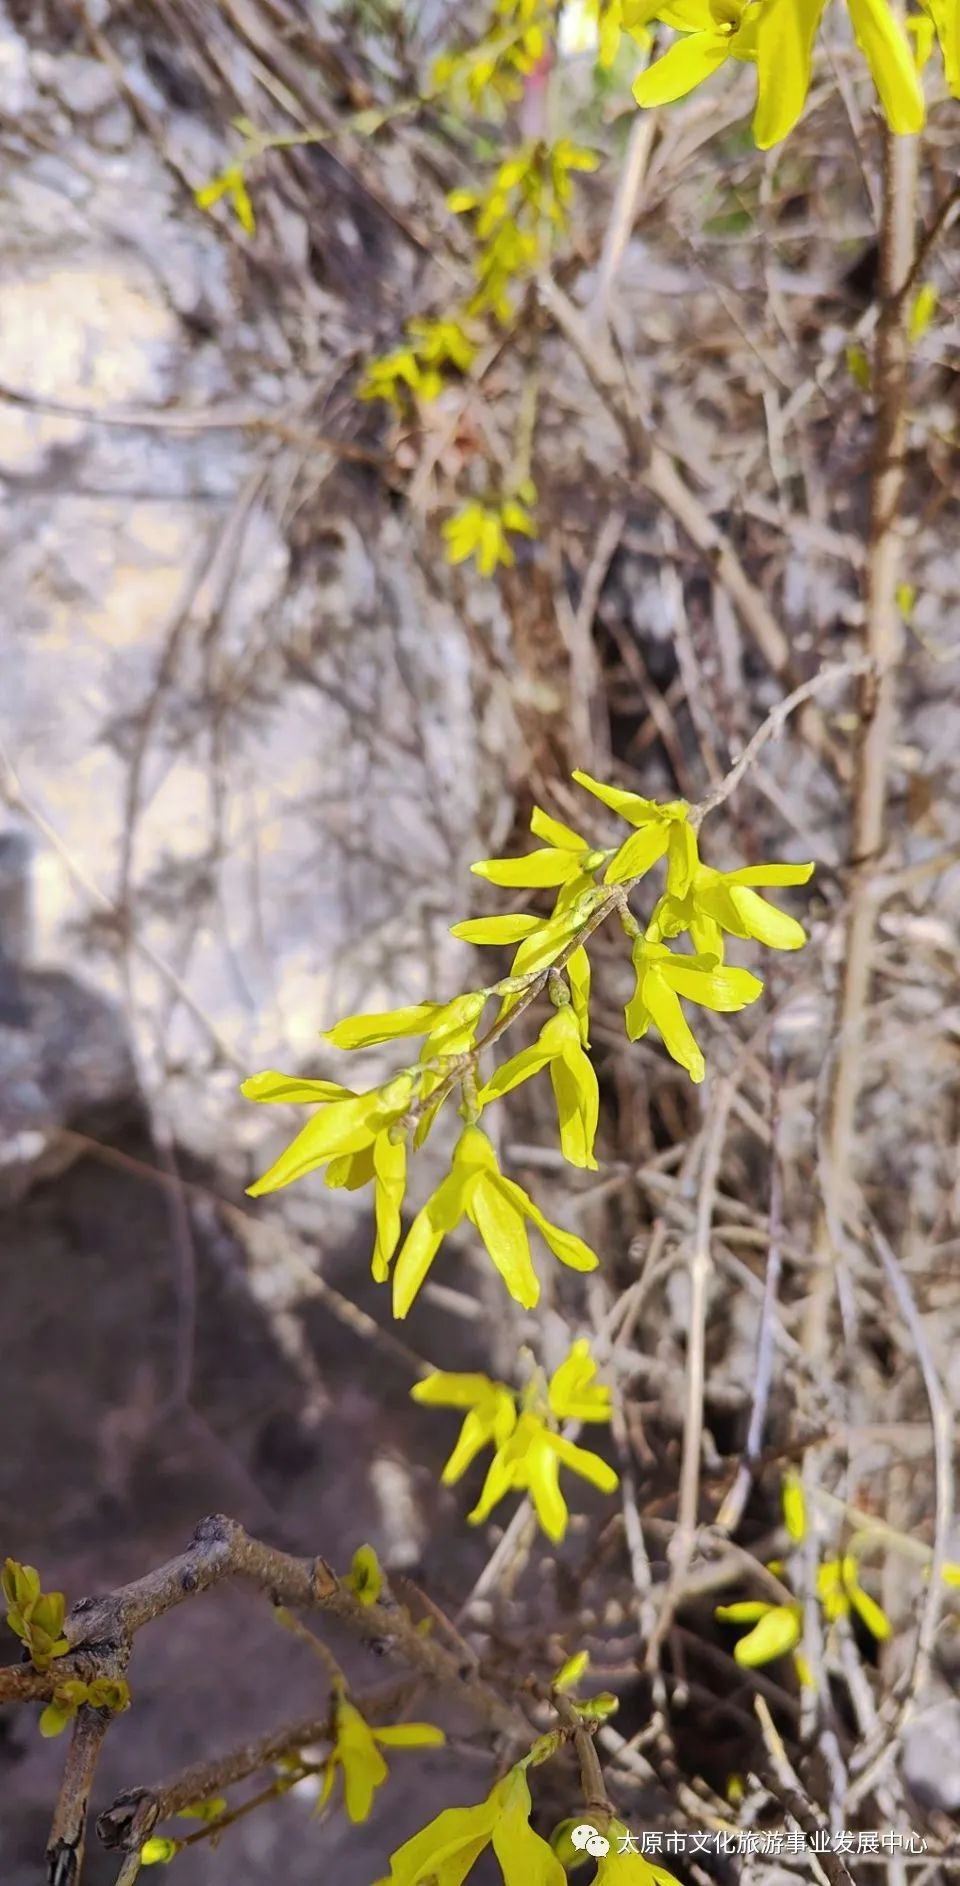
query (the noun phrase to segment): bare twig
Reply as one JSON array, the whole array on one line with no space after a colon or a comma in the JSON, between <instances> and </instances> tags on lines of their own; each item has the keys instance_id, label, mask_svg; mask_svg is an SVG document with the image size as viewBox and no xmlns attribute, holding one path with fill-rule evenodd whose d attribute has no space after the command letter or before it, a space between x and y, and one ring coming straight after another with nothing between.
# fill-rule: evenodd
<instances>
[{"instance_id":1,"label":"bare twig","mask_svg":"<svg viewBox=\"0 0 960 1886\"><path fill-rule=\"evenodd\" d=\"M747 1439L735 1480L722 1504L715 1523L719 1529L733 1533L740 1523L756 1470L762 1444L774 1363L776 1310L782 1269L783 1189L779 1142L780 1118L780 1085L776 1068L773 1075L771 1110L771 1166L769 1220L769 1241L759 1333L754 1393Z\"/></svg>"},{"instance_id":2,"label":"bare twig","mask_svg":"<svg viewBox=\"0 0 960 1886\"><path fill-rule=\"evenodd\" d=\"M755 1696L754 1703L769 1760L771 1775L770 1788L802 1830L809 1835L822 1835L825 1831L821 1817L803 1787L790 1762L782 1739L763 1696ZM853 1880L840 1855L827 1848L809 1856L816 1875L829 1881L831 1886L854 1886Z\"/></svg>"},{"instance_id":3,"label":"bare twig","mask_svg":"<svg viewBox=\"0 0 960 1886\"><path fill-rule=\"evenodd\" d=\"M239 1746L221 1756L193 1764L171 1779L123 1791L97 1820L97 1834L107 1848L137 1851L156 1825L182 1812L186 1807L220 1793L294 1751L308 1747L329 1736L329 1712L323 1716L290 1723Z\"/></svg>"},{"instance_id":4,"label":"bare twig","mask_svg":"<svg viewBox=\"0 0 960 1886\"><path fill-rule=\"evenodd\" d=\"M902 291L914 259L917 139L885 134L880 261L882 292L877 328L873 376L876 406L876 427L870 495L870 529L866 569L865 652L876 666L862 686L852 821L852 879L836 1033L838 1045L832 1069L824 1142L823 1205L815 1241L815 1268L807 1307L805 1339L809 1354L821 1353L826 1339L833 1289L834 1265L841 1246L843 1208L853 1164L853 1139L863 1060L862 1052L870 991L877 906L868 886L884 846L888 765L896 728L896 672L904 633L897 595L901 558L900 511L903 498L909 368L909 308Z\"/></svg>"},{"instance_id":5,"label":"bare twig","mask_svg":"<svg viewBox=\"0 0 960 1886\"><path fill-rule=\"evenodd\" d=\"M83 1861L90 1794L100 1754L111 1720L111 1711L82 1705L75 1718L46 1851L48 1886L73 1886L79 1880ZM114 1657L113 1666L118 1673L126 1659Z\"/></svg>"},{"instance_id":6,"label":"bare twig","mask_svg":"<svg viewBox=\"0 0 960 1886\"><path fill-rule=\"evenodd\" d=\"M544 277L539 284L540 301L582 362L593 385L619 427L636 473L649 492L667 509L706 562L716 581L726 590L745 627L774 673L790 684L797 681L790 642L759 589L753 583L730 542L681 475L672 457L654 441L615 354L589 326L581 313L553 280ZM799 723L800 731L821 756L829 752L830 744L818 712L805 700Z\"/></svg>"},{"instance_id":7,"label":"bare twig","mask_svg":"<svg viewBox=\"0 0 960 1886\"><path fill-rule=\"evenodd\" d=\"M943 1597L942 1572L948 1548L954 1509L953 1432L951 1408L939 1378L927 1335L900 1262L881 1230L871 1218L869 1226L871 1240L914 1344L929 1404L934 1456L934 1539L927 1584L911 1664L903 1692L897 1701L893 1718L881 1724L878 1735L861 1749L852 1767L856 1776L847 1798L853 1803L863 1798L897 1744L928 1680Z\"/></svg>"}]
</instances>

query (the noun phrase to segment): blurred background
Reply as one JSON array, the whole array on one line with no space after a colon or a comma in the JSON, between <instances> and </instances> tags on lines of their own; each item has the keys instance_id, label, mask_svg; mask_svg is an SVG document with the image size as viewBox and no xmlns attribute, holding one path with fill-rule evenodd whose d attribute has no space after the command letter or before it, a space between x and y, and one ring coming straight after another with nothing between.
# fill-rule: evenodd
<instances>
[{"instance_id":1,"label":"blurred background","mask_svg":"<svg viewBox=\"0 0 960 1886\"><path fill-rule=\"evenodd\" d=\"M506 1369L525 1335L467 1248L451 1256L398 1333L370 1279L367 1200L310 1182L254 1206L242 1195L297 1124L239 1098L242 1076L265 1066L353 1079L318 1034L347 1012L454 994L476 971L448 925L483 907L468 862L522 842L533 801L601 839L608 831L568 784L573 764L662 796L702 797L782 692L699 557L628 476L612 417L560 337L544 337L535 462L542 532L494 582L444 562L436 515L503 444L529 369L507 349L483 387L444 393L417 430L355 397L358 372L463 271L463 240L443 192L470 177L470 144L434 119L267 157L250 179L256 234L191 194L229 160L232 120L329 124L412 89L460 20L438 5L327 9L296 0L7 1L0 9L3 261L0 315L0 541L4 562L0 782L0 1546L72 1598L129 1579L182 1547L201 1515L222 1509L273 1541L344 1564L363 1539L454 1608L490 1552L436 1478L453 1433L407 1398L418 1360ZM856 350L875 287L877 131L841 46L787 155L758 154L746 138L742 73L668 118L618 258L614 333L656 435L674 448L779 614L798 674L857 653L871 416ZM873 1205L910 1244L913 1282L952 1396L960 1393L956 1174L960 765L957 422L958 260L954 235L931 266L940 312L918 343L909 447L909 624L892 792L897 867L945 856L885 912L862 1132ZM228 1590L153 1625L133 1657L134 1708L107 1741L96 1804L316 1703L318 1672L250 1597ZM770 993L785 1009L784 1157L798 1249L808 1238L819 1099L842 935L848 803L843 781L793 734L768 750L727 817L728 858L815 857L810 950L770 970ZM534 1099L511 1112L510 1168L567 1222L587 1223L622 1268L670 1201L670 1157L698 1123L698 1097L656 1044L625 1045L617 1013L630 983L614 938L597 946L605 1193L597 1199L550 1163ZM364 1881L439 1802L474 1798L487 1771L467 1744L415 1759L359 1834L295 1797L176 1862L182 1883ZM916 1376L891 1344L877 1291L861 1278L860 1320L843 1368L851 1491L929 1537L928 1433ZM582 185L560 278L590 305L634 121L628 91L596 73L573 28L557 97L572 133L609 159ZM680 1276L665 1276L636 1337L642 1510L662 1513L676 1483L686 1298ZM32 1711L0 1712L0 1872L8 1886L36 1880L64 1745L39 1741ZM725 1290L710 1317L710 1422L718 1457L736 1454L749 1404L757 1300ZM913 1764L945 1812L959 1807L957 1709L947 1657L914 1724ZM728 1231L764 1198L766 1156L742 1119L727 1154ZM927 135L925 208L948 173L958 107L946 105ZM852 696L841 689L824 706L838 750L850 733ZM436 1181L451 1129L418 1164L413 1203ZM116 1872L92 1840L85 1879L103 1886ZM573 1545L588 1554L597 1522L587 1511Z\"/></svg>"}]
</instances>

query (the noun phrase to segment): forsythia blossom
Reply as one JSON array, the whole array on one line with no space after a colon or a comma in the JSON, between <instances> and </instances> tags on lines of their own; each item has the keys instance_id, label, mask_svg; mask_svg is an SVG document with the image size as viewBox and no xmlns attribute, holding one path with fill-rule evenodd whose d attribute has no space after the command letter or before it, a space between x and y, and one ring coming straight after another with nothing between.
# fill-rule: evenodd
<instances>
[{"instance_id":1,"label":"forsythia blossom","mask_svg":"<svg viewBox=\"0 0 960 1886\"><path fill-rule=\"evenodd\" d=\"M510 568L515 562L515 554L510 539L510 533L532 537L536 535L536 525L528 509L518 498L506 497L494 506L474 500L461 507L442 527L449 561L456 565L473 557L480 575L489 577L500 564Z\"/></svg>"},{"instance_id":2,"label":"forsythia blossom","mask_svg":"<svg viewBox=\"0 0 960 1886\"><path fill-rule=\"evenodd\" d=\"M806 884L814 871L814 864L769 863L722 872L705 865L699 858L693 831L685 826L683 838L673 847L668 865L666 893L655 908L646 936L655 941L689 931L695 952L723 961L723 932L742 939L755 939L770 948L792 950L802 947L807 936L799 922L762 898L756 887L782 887Z\"/></svg>"},{"instance_id":3,"label":"forsythia blossom","mask_svg":"<svg viewBox=\"0 0 960 1886\"><path fill-rule=\"evenodd\" d=\"M799 118L809 89L814 44L826 0L657 0L648 13L676 31L679 37L634 83L634 97L642 107L666 105L686 95L730 58L756 64L758 80L753 132L756 144L764 150L784 139ZM908 36L887 0L846 0L853 30L868 65L891 130L901 134L916 133L924 123L923 93ZM946 35L940 35L947 63Z\"/></svg>"},{"instance_id":4,"label":"forsythia blossom","mask_svg":"<svg viewBox=\"0 0 960 1886\"><path fill-rule=\"evenodd\" d=\"M448 1485L459 1479L484 1445L492 1444L495 1450L479 1500L469 1516L471 1524L483 1523L497 1503L511 1491L529 1491L542 1529L555 1544L562 1541L570 1515L558 1481L562 1464L608 1494L618 1486L618 1475L599 1455L577 1446L556 1431L556 1422L565 1419L604 1423L610 1420L610 1390L594 1381L597 1366L584 1339L580 1339L546 1385L539 1370L520 1399L506 1385L479 1374L464 1375L436 1372L414 1387L410 1395L423 1404L468 1409L456 1447L447 1462L441 1479Z\"/></svg>"},{"instance_id":5,"label":"forsythia blossom","mask_svg":"<svg viewBox=\"0 0 960 1886\"><path fill-rule=\"evenodd\" d=\"M702 1082L705 1072L705 1060L682 1011L680 997L719 1012L736 1012L759 998L764 984L746 969L717 966L713 957L682 956L671 952L664 944L637 938L632 951L636 980L635 992L625 1009L628 1038L636 1041L646 1033L651 1023L655 1024L671 1057L686 1069L694 1082Z\"/></svg>"},{"instance_id":6,"label":"forsythia blossom","mask_svg":"<svg viewBox=\"0 0 960 1886\"><path fill-rule=\"evenodd\" d=\"M579 1025L573 1008L569 1003L559 1009L542 1028L536 1044L519 1052L501 1066L480 1092L481 1107L510 1091L548 1066L558 1111L561 1147L564 1157L579 1168L598 1169L593 1149L599 1111L599 1086L593 1067L583 1047Z\"/></svg>"},{"instance_id":7,"label":"forsythia blossom","mask_svg":"<svg viewBox=\"0 0 960 1886\"><path fill-rule=\"evenodd\" d=\"M487 1846L492 1846L505 1886L566 1886L566 1872L549 1846L529 1825L532 1802L523 1764L516 1766L496 1785L485 1800L470 1808L448 1808L391 1855L391 1872L377 1886L423 1886L426 1881L436 1881L438 1886L459 1886Z\"/></svg>"},{"instance_id":8,"label":"forsythia blossom","mask_svg":"<svg viewBox=\"0 0 960 1886\"><path fill-rule=\"evenodd\" d=\"M388 1768L381 1752L382 1748L438 1746L446 1742L444 1731L428 1723L404 1723L382 1728L372 1728L346 1696L341 1683L335 1688L332 1748L324 1766L324 1773L317 1804L317 1812L328 1802L338 1771L343 1775L344 1803L349 1820L356 1824L368 1819L375 1792L387 1778Z\"/></svg>"},{"instance_id":9,"label":"forsythia blossom","mask_svg":"<svg viewBox=\"0 0 960 1886\"><path fill-rule=\"evenodd\" d=\"M478 1127L468 1124L456 1145L451 1172L416 1216L396 1260L393 1281L393 1308L396 1317L404 1318L427 1275L444 1236L467 1217L477 1229L510 1294L525 1308L533 1308L541 1291L530 1255L526 1223L533 1223L556 1257L575 1270L594 1270L598 1258L580 1238L548 1221L523 1189L501 1173L491 1141Z\"/></svg>"}]
</instances>

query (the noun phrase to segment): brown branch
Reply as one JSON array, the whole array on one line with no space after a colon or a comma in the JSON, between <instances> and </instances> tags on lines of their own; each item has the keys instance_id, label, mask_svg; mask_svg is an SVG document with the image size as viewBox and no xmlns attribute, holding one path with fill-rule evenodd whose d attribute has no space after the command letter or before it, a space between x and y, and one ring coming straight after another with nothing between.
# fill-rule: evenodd
<instances>
[{"instance_id":1,"label":"brown branch","mask_svg":"<svg viewBox=\"0 0 960 1886\"><path fill-rule=\"evenodd\" d=\"M852 816L852 870L845 949L835 1037L837 1042L826 1112L822 1209L815 1239L814 1271L805 1324L805 1346L810 1356L824 1353L833 1291L834 1266L842 1246L844 1205L853 1164L853 1139L864 1062L863 1049L871 984L877 905L870 884L885 843L888 765L896 730L897 665L902 653L903 625L897 597L901 560L900 514L904 489L910 351L908 298L903 294L915 253L915 209L918 157L917 138L886 133L884 148L883 206L880 239L881 295L872 372L876 413L866 573L864 652L876 666L862 681Z\"/></svg>"},{"instance_id":2,"label":"brown branch","mask_svg":"<svg viewBox=\"0 0 960 1886\"><path fill-rule=\"evenodd\" d=\"M64 1622L64 1633L73 1648L43 1674L18 1667L0 1670L0 1701L48 1699L70 1677L116 1676L124 1667L136 1633L174 1607L226 1580L242 1579L269 1597L272 1604L298 1610L323 1610L376 1651L390 1653L411 1667L422 1681L458 1692L490 1730L515 1742L528 1739L530 1725L520 1706L507 1701L478 1674L472 1654L462 1654L419 1630L406 1610L391 1602L365 1604L339 1581L323 1558L298 1558L251 1537L238 1522L220 1514L201 1520L186 1551L137 1580L106 1595L79 1600ZM109 1712L84 1708L78 1713L48 1847L49 1886L73 1886L79 1876L89 1795L99 1750L110 1722ZM104 1822L117 1846L142 1840L144 1820L158 1794L160 1801L198 1799L205 1778L209 1791L218 1784L205 1771L190 1773L164 1790L134 1790L114 1806L133 1806L133 1815L108 1812ZM262 1767L266 1739L222 1759L228 1766L250 1760ZM302 1723L284 1731L287 1748L303 1734Z\"/></svg>"},{"instance_id":3,"label":"brown branch","mask_svg":"<svg viewBox=\"0 0 960 1886\"><path fill-rule=\"evenodd\" d=\"M111 1720L111 1711L83 1705L74 1720L70 1744L56 1804L46 1852L48 1886L74 1886L79 1879L84 1855L89 1799L100 1754ZM113 1674L120 1675L126 1658L112 1659Z\"/></svg>"},{"instance_id":4,"label":"brown branch","mask_svg":"<svg viewBox=\"0 0 960 1886\"><path fill-rule=\"evenodd\" d=\"M309 1746L329 1736L329 1712L323 1716L289 1723L218 1757L194 1763L174 1777L152 1785L124 1790L97 1820L97 1834L105 1847L129 1852L138 1850L157 1824L183 1812L186 1807L217 1794L269 1766L291 1752Z\"/></svg>"},{"instance_id":5,"label":"brown branch","mask_svg":"<svg viewBox=\"0 0 960 1886\"><path fill-rule=\"evenodd\" d=\"M629 382L609 344L586 323L582 314L559 286L547 276L538 284L541 303L580 359L594 388L617 423L636 473L649 492L666 508L704 559L718 584L725 590L747 630L772 671L790 687L799 683L789 639L760 591L751 580L732 545L680 473L672 456L655 442L641 414ZM837 765L821 715L807 700L798 719L799 732L820 756Z\"/></svg>"}]
</instances>

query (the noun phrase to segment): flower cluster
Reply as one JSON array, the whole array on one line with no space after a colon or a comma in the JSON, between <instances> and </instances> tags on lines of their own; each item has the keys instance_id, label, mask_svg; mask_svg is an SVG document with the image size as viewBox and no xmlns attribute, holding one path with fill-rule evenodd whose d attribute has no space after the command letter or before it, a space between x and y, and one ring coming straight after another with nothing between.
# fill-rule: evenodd
<instances>
[{"instance_id":1,"label":"flower cluster","mask_svg":"<svg viewBox=\"0 0 960 1886\"><path fill-rule=\"evenodd\" d=\"M529 537L536 535L536 523L528 507L537 494L528 480L518 494L505 496L497 503L472 500L461 507L444 523L443 532L449 562L454 565L473 559L481 576L489 576L500 565L511 568L515 562L515 553L510 540L511 534Z\"/></svg>"},{"instance_id":2,"label":"flower cluster","mask_svg":"<svg viewBox=\"0 0 960 1886\"><path fill-rule=\"evenodd\" d=\"M648 107L668 104L686 95L730 58L756 65L757 99L753 123L754 140L759 148L768 149L786 137L801 115L810 86L814 45L827 0L651 0L644 19L657 19L679 35L669 49L638 77L632 90L639 105ZM911 134L921 130L925 116L921 71L935 35L940 41L948 88L960 97L960 28L957 7L948 0L922 0L924 11L903 23L888 0L845 0L855 38L865 58L887 121L896 134Z\"/></svg>"},{"instance_id":3,"label":"flower cluster","mask_svg":"<svg viewBox=\"0 0 960 1886\"><path fill-rule=\"evenodd\" d=\"M442 1472L443 1483L450 1486L460 1479L485 1445L495 1449L478 1502L468 1517L471 1523L480 1524L510 1491L529 1492L542 1530L556 1544L565 1536L569 1514L559 1483L559 1468L564 1465L607 1494L617 1487L618 1475L599 1455L577 1446L557 1431L559 1421L608 1422L610 1418L610 1390L595 1382L596 1366L586 1340L575 1341L567 1357L547 1382L538 1370L520 1397L506 1385L482 1374L432 1373L410 1390L413 1399L423 1404L466 1410L459 1438Z\"/></svg>"},{"instance_id":4,"label":"flower cluster","mask_svg":"<svg viewBox=\"0 0 960 1886\"><path fill-rule=\"evenodd\" d=\"M725 962L726 938L753 939L778 950L795 950L805 941L801 925L761 896L761 888L799 885L810 879L812 864L766 864L722 872L700 859L697 822L683 801L655 802L577 771L576 783L629 826L623 841L598 845L537 807L530 824L539 847L517 858L486 858L472 868L493 885L555 893L547 914L522 911L466 920L451 927L453 935L477 945L513 947L509 975L445 1001L346 1017L325 1036L331 1046L350 1053L406 1039L420 1039L419 1057L378 1086L359 1091L330 1080L264 1071L243 1082L242 1092L257 1103L314 1104L314 1114L265 1174L249 1188L251 1197L273 1192L322 1168L330 1187L373 1187L376 1234L372 1265L377 1282L392 1281L394 1315L407 1316L445 1239L466 1222L474 1227L514 1301L529 1310L541 1292L528 1238L531 1225L556 1259L573 1270L590 1271L599 1260L581 1237L548 1219L527 1191L503 1171L482 1119L488 1107L541 1072L550 1075L563 1155L575 1168L595 1169L601 1091L589 1052L590 936L600 921L616 914L629 939L636 986L624 1012L630 1041L656 1027L668 1052L698 1082L705 1076L704 1056L683 1011L684 1001L719 1012L735 1012L756 1001L764 985L750 970ZM402 1233L409 1153L421 1147L446 1101L459 1087L463 1122L448 1173ZM544 992L552 1007L535 1040L487 1072L480 1067L483 1052L511 1023L512 1013ZM556 1449L521 1419L503 1440L502 1489L523 1484L537 1449L555 1459ZM630 894L654 867L663 865L664 887L643 930L629 909ZM496 996L499 1009L485 1036L478 1033L487 1004ZM671 947L687 934L693 953Z\"/></svg>"},{"instance_id":5,"label":"flower cluster","mask_svg":"<svg viewBox=\"0 0 960 1886\"><path fill-rule=\"evenodd\" d=\"M717 1607L715 1614L720 1621L752 1627L734 1646L734 1658L743 1668L754 1668L792 1651L801 1680L811 1683L810 1671L798 1649L803 1632L803 1605L798 1601L778 1603L750 1600ZM831 1624L856 1614L870 1634L880 1642L891 1635L891 1623L878 1603L862 1587L859 1576L859 1557L854 1543L841 1557L828 1557L818 1565L814 1590L826 1621ZM783 1491L783 1511L787 1529L794 1544L801 1544L807 1533L807 1517L801 1484L795 1474L786 1476Z\"/></svg>"}]
</instances>

